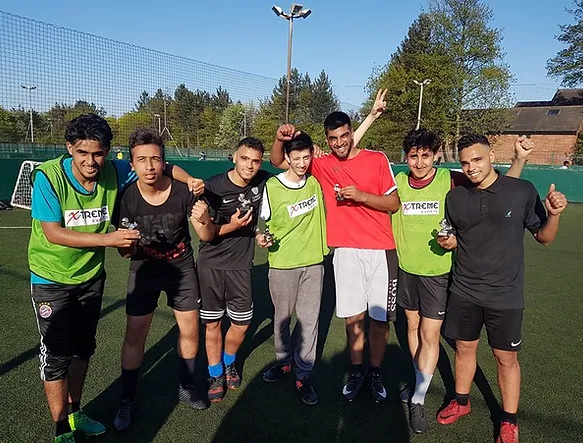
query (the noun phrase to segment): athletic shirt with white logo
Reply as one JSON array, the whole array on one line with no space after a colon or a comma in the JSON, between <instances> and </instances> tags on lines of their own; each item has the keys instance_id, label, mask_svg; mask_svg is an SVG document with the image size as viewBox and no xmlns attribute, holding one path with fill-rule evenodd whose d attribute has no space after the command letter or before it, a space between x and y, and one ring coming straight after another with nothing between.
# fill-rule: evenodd
<instances>
[{"instance_id":1,"label":"athletic shirt with white logo","mask_svg":"<svg viewBox=\"0 0 583 443\"><path fill-rule=\"evenodd\" d=\"M409 182L409 174L401 172L396 177L401 205L399 211L392 216L393 230L395 238L399 260L399 267L408 273L423 276L439 276L450 272L452 265L452 254L439 246L435 237L440 228L440 222L445 216L445 198L451 187L451 176L449 170L442 168L438 168L434 177L430 184L420 189L412 188Z\"/></svg>"},{"instance_id":2,"label":"athletic shirt with white logo","mask_svg":"<svg viewBox=\"0 0 583 443\"><path fill-rule=\"evenodd\" d=\"M108 159L100 171L94 191L89 194L82 194L74 189L64 171L62 163L69 156L63 156L45 162L33 171L32 180L40 173L44 174L53 188L58 198L62 212L62 227L78 232L102 234L107 233L118 192L117 172L112 162ZM29 266L32 273L51 281L64 284L80 284L100 275L103 270L105 258L105 247L81 248L73 248L52 243L46 238L40 221L33 218L31 236L28 249Z\"/></svg>"},{"instance_id":3,"label":"athletic shirt with white logo","mask_svg":"<svg viewBox=\"0 0 583 443\"><path fill-rule=\"evenodd\" d=\"M251 207L253 212L251 221L248 225L226 235L222 236L217 236L209 242L201 242L199 247L198 266L221 270L239 270L252 269L255 239L255 230L259 213L265 181L272 175L267 171L259 170L257 174L246 186L240 187L233 183L228 176L228 172L216 175L205 181L205 190L204 197L209 205L209 212L215 223L219 225L228 224L238 208Z\"/></svg>"},{"instance_id":4,"label":"athletic shirt with white logo","mask_svg":"<svg viewBox=\"0 0 583 443\"><path fill-rule=\"evenodd\" d=\"M323 257L330 252L326 244L326 227L324 203L321 187L314 177L308 176L302 187L293 189L288 187L277 177L270 178L266 184L266 193L269 206L270 217L266 220L266 224L274 239L274 245L269 248L268 260L271 268L280 269L290 269L318 264L323 261Z\"/></svg>"}]
</instances>

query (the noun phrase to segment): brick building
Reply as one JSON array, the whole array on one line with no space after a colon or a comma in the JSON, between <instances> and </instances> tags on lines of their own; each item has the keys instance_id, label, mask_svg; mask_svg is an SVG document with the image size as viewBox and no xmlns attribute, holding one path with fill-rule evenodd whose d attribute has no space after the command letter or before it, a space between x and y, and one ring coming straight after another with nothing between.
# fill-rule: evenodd
<instances>
[{"instance_id":1,"label":"brick building","mask_svg":"<svg viewBox=\"0 0 583 443\"><path fill-rule=\"evenodd\" d=\"M528 161L533 164L561 164L566 160L572 160L578 135L583 128L583 89L562 89L557 92L551 101L545 102L518 102L512 110L512 118L508 127L500 134L489 137L496 155L497 162L510 163L514 154L514 142L519 135L526 135L531 137L536 145L535 150Z\"/></svg>"}]
</instances>

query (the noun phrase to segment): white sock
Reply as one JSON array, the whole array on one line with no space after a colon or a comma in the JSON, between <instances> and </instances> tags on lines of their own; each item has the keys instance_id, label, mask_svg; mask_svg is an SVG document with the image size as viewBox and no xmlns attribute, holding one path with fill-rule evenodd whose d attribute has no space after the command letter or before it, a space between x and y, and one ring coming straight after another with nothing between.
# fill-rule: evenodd
<instances>
[{"instance_id":1,"label":"white sock","mask_svg":"<svg viewBox=\"0 0 583 443\"><path fill-rule=\"evenodd\" d=\"M411 398L411 404L424 404L425 397L432 379L433 374L426 374L421 372L415 367L416 379L416 384L414 392Z\"/></svg>"}]
</instances>

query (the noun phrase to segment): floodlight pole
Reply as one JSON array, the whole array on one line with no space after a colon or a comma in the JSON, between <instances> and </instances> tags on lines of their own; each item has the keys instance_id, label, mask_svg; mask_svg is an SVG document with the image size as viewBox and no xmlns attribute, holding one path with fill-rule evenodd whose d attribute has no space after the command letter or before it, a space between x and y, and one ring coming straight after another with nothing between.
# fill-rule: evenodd
<instances>
[{"instance_id":1,"label":"floodlight pole","mask_svg":"<svg viewBox=\"0 0 583 443\"><path fill-rule=\"evenodd\" d=\"M287 124L289 120L290 90L291 76L292 50L293 32L293 20L296 18L307 18L311 13L311 9L302 9L303 5L293 3L290 8L289 14L285 12L279 7L273 5L272 9L277 16L289 21L288 47L287 68L286 106L286 111L285 120Z\"/></svg>"},{"instance_id":2,"label":"floodlight pole","mask_svg":"<svg viewBox=\"0 0 583 443\"><path fill-rule=\"evenodd\" d=\"M29 114L30 120L29 124L31 133L31 142L33 145L34 141L34 136L33 117L32 96L32 91L36 89L37 87L32 85L26 86L28 85L21 85L22 89L27 89L29 92Z\"/></svg>"},{"instance_id":3,"label":"floodlight pole","mask_svg":"<svg viewBox=\"0 0 583 443\"><path fill-rule=\"evenodd\" d=\"M154 117L157 118L158 126L158 131L160 135L161 133L161 118L160 114L154 114Z\"/></svg>"},{"instance_id":4,"label":"floodlight pole","mask_svg":"<svg viewBox=\"0 0 583 443\"><path fill-rule=\"evenodd\" d=\"M424 81L420 82L416 80L413 80L416 85L420 86L420 96L419 100L418 113L416 129L417 130L420 128L421 122L422 105L423 97L424 86L429 84L431 81L431 79L425 79Z\"/></svg>"}]
</instances>

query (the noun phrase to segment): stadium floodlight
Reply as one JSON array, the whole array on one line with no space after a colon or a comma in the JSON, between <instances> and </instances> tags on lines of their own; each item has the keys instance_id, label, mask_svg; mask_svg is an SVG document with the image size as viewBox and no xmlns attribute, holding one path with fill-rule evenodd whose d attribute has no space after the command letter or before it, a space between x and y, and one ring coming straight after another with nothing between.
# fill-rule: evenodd
<instances>
[{"instance_id":1,"label":"stadium floodlight","mask_svg":"<svg viewBox=\"0 0 583 443\"><path fill-rule=\"evenodd\" d=\"M33 116L32 95L32 91L37 89L37 87L32 85L21 85L22 88L28 90L29 92L29 105L30 103L29 112L29 117L30 121L29 122L31 137L31 143L34 143L34 135Z\"/></svg>"},{"instance_id":2,"label":"stadium floodlight","mask_svg":"<svg viewBox=\"0 0 583 443\"><path fill-rule=\"evenodd\" d=\"M296 15L294 14L299 14L302 9L303 9L303 5L299 4L297 4L293 3L290 10L290 13Z\"/></svg>"},{"instance_id":3,"label":"stadium floodlight","mask_svg":"<svg viewBox=\"0 0 583 443\"><path fill-rule=\"evenodd\" d=\"M284 12L282 8L274 5L272 9L277 16L287 20L289 24L288 51L287 68L287 78L286 101L286 115L285 120L287 124L289 121L289 111L290 93L291 71L292 46L293 34L293 20L297 18L306 18L313 12L308 8L303 10L303 5L294 3L290 7L289 13Z\"/></svg>"},{"instance_id":4,"label":"stadium floodlight","mask_svg":"<svg viewBox=\"0 0 583 443\"><path fill-rule=\"evenodd\" d=\"M427 84L431 83L431 79L426 79L422 81L413 80L413 81L416 85L420 86L420 94L418 111L418 115L416 128L417 130L420 128L421 122L421 116L422 106L423 96L424 86L429 85Z\"/></svg>"},{"instance_id":5,"label":"stadium floodlight","mask_svg":"<svg viewBox=\"0 0 583 443\"><path fill-rule=\"evenodd\" d=\"M310 15L312 11L308 7L308 9L301 10L298 14L298 17L305 19L306 18Z\"/></svg>"}]
</instances>

